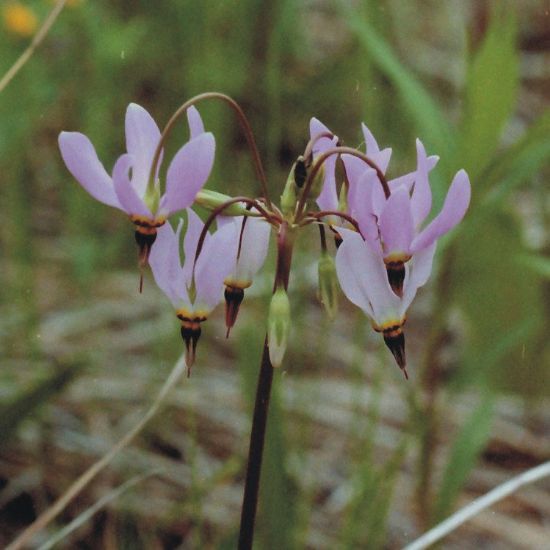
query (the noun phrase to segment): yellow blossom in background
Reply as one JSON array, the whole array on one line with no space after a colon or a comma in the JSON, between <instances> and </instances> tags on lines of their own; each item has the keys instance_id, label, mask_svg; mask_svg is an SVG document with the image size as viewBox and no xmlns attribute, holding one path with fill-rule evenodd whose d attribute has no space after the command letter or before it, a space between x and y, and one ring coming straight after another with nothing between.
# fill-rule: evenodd
<instances>
[{"instance_id":1,"label":"yellow blossom in background","mask_svg":"<svg viewBox=\"0 0 550 550\"><path fill-rule=\"evenodd\" d=\"M17 35L26 37L31 36L34 34L38 26L38 19L33 11L29 8L18 2L10 2L2 8L2 16L4 25L7 30Z\"/></svg>"}]
</instances>

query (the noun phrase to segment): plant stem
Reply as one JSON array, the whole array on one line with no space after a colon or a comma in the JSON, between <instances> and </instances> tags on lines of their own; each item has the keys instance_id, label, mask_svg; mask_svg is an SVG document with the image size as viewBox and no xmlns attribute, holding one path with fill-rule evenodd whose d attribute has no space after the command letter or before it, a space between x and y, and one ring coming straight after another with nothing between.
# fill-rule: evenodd
<instances>
[{"instance_id":1,"label":"plant stem","mask_svg":"<svg viewBox=\"0 0 550 550\"><path fill-rule=\"evenodd\" d=\"M273 368L270 362L267 335L264 344L256 395L251 433L244 493L241 518L238 550L248 550L252 548L255 520L258 498L261 469L267 421L273 375Z\"/></svg>"},{"instance_id":2,"label":"plant stem","mask_svg":"<svg viewBox=\"0 0 550 550\"><path fill-rule=\"evenodd\" d=\"M265 335L264 344L257 386L250 441L247 470L246 475L241 518L238 550L250 550L252 547L260 481L261 468L266 431L267 420L273 377L273 367L270 360L267 334ZM279 288L288 288L294 240L294 233L288 226L287 222L283 222L280 227L277 239L277 265L273 293Z\"/></svg>"}]
</instances>

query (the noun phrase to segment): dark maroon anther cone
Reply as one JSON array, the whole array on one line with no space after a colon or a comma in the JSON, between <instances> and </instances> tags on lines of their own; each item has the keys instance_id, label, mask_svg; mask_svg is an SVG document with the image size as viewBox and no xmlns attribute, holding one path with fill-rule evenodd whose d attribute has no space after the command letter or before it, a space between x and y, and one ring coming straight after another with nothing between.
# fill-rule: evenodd
<instances>
[{"instance_id":1,"label":"dark maroon anther cone","mask_svg":"<svg viewBox=\"0 0 550 550\"><path fill-rule=\"evenodd\" d=\"M298 188L302 188L303 185L307 177L307 169L306 164L304 159L300 157L296 162L294 170L294 180Z\"/></svg>"},{"instance_id":2,"label":"dark maroon anther cone","mask_svg":"<svg viewBox=\"0 0 550 550\"><path fill-rule=\"evenodd\" d=\"M405 276L405 266L404 262L398 261L396 262L390 262L386 264L386 268L389 282L391 287L395 294L401 297L403 293L403 284Z\"/></svg>"},{"instance_id":3,"label":"dark maroon anther cone","mask_svg":"<svg viewBox=\"0 0 550 550\"><path fill-rule=\"evenodd\" d=\"M343 239L339 233L335 233L334 239L335 245L337 249L339 248L343 241Z\"/></svg>"},{"instance_id":4,"label":"dark maroon anther cone","mask_svg":"<svg viewBox=\"0 0 550 550\"><path fill-rule=\"evenodd\" d=\"M383 335L385 343L392 353L398 365L404 372L406 377L408 378L405 368L406 368L405 340L405 334L401 331L392 331L391 333Z\"/></svg>"},{"instance_id":5,"label":"dark maroon anther cone","mask_svg":"<svg viewBox=\"0 0 550 550\"><path fill-rule=\"evenodd\" d=\"M198 322L194 322L188 324L182 325L181 330L181 335L186 347L186 362L190 371L190 369L194 362L195 358L197 343L200 337L201 333L201 328Z\"/></svg>"},{"instance_id":6,"label":"dark maroon anther cone","mask_svg":"<svg viewBox=\"0 0 550 550\"><path fill-rule=\"evenodd\" d=\"M226 337L228 337L231 329L235 323L238 315L239 309L244 297L244 290L242 289L230 286L226 286L225 289L224 294L226 305L225 311L226 315L226 322L227 332Z\"/></svg>"},{"instance_id":7,"label":"dark maroon anther cone","mask_svg":"<svg viewBox=\"0 0 550 550\"><path fill-rule=\"evenodd\" d=\"M157 236L156 231L153 233L143 233L137 229L135 232L135 240L138 245L139 249L138 255L138 259L140 267L144 267L148 264L148 260L151 249L155 241Z\"/></svg>"}]
</instances>

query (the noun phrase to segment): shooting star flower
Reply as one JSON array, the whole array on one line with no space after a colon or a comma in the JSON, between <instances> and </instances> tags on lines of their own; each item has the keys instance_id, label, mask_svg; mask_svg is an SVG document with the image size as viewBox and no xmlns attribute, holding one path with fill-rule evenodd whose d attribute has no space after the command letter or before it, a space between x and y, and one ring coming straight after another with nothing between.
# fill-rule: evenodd
<instances>
[{"instance_id":1,"label":"shooting star flower","mask_svg":"<svg viewBox=\"0 0 550 550\"><path fill-rule=\"evenodd\" d=\"M263 265L267 255L271 230L270 224L262 218L241 216L230 218L219 218L224 225L231 224L237 237L232 253L235 261L231 272L225 280L225 292L227 337L236 321L240 306L244 297L244 291L252 285L253 278Z\"/></svg>"},{"instance_id":2,"label":"shooting star flower","mask_svg":"<svg viewBox=\"0 0 550 550\"><path fill-rule=\"evenodd\" d=\"M158 126L148 112L137 104L132 103L127 108L125 126L127 152L117 159L111 178L104 169L91 142L84 134L77 132L62 132L59 137L59 145L64 162L71 173L87 192L98 201L124 211L136 227L135 237L140 250L140 266L146 265L151 248L155 241L158 229L164 225L168 216L191 205L210 174L214 159L215 143L213 135L204 131L204 127L198 111L192 106L187 111L190 139L175 155L167 170L165 192L161 196L158 168L153 181L148 181L155 151L161 136Z\"/></svg>"},{"instance_id":3,"label":"shooting star flower","mask_svg":"<svg viewBox=\"0 0 550 550\"><path fill-rule=\"evenodd\" d=\"M159 228L157 241L151 252L149 261L156 283L169 299L176 310L176 314L181 322L181 334L186 346L186 359L188 366L193 365L197 343L201 334L201 325L222 299L224 280L235 266L235 258L227 251L233 249L238 235L233 224L226 224L212 234L207 233L200 253L195 263L197 247L204 225L198 216L191 209L187 209L187 226L183 242L184 260L182 265L180 253L180 237L183 225L183 219L179 223L176 233L168 223Z\"/></svg>"},{"instance_id":4,"label":"shooting star flower","mask_svg":"<svg viewBox=\"0 0 550 550\"><path fill-rule=\"evenodd\" d=\"M436 246L435 242L425 247L415 255L413 260L407 266L404 279L402 296L396 295L389 284L384 261L358 233L342 228L341 233L343 241L336 254L336 269L341 288L349 300L360 308L371 318L374 330L382 333L385 342L392 353L397 363L407 377L406 367L405 340L403 329L406 319L406 312L418 289L426 283L431 272L433 258Z\"/></svg>"}]
</instances>

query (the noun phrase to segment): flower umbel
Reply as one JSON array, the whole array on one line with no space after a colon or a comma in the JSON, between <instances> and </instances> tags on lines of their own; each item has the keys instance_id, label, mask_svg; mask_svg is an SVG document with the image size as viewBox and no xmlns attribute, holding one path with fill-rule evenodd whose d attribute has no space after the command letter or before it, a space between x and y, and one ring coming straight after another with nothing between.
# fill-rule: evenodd
<instances>
[{"instance_id":1,"label":"flower umbel","mask_svg":"<svg viewBox=\"0 0 550 550\"><path fill-rule=\"evenodd\" d=\"M140 250L139 259L142 267L146 264L158 230L170 215L191 205L210 174L214 159L215 143L213 135L204 131L203 123L196 108L190 107L187 111L190 139L175 155L167 170L165 192L161 194L158 166L153 182L149 179L154 153L162 135L155 122L145 109L133 103L127 107L125 124L127 153L121 155L115 163L111 178L106 172L90 140L83 134L76 132L62 132L59 137L59 144L63 160L71 173L88 193L101 202L126 212L136 227L135 236Z\"/></svg>"}]
</instances>

